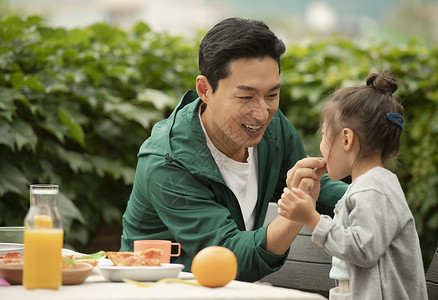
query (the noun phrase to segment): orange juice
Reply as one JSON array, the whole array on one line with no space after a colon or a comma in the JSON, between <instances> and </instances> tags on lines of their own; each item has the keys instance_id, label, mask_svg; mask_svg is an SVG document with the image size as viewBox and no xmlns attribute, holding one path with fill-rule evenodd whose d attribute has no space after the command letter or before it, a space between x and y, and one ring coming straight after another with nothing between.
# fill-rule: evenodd
<instances>
[{"instance_id":1,"label":"orange juice","mask_svg":"<svg viewBox=\"0 0 438 300\"><path fill-rule=\"evenodd\" d=\"M46 215L35 215L34 218L35 227L38 228L44 228L51 229L53 226L52 218L50 216Z\"/></svg>"},{"instance_id":2,"label":"orange juice","mask_svg":"<svg viewBox=\"0 0 438 300\"><path fill-rule=\"evenodd\" d=\"M62 281L62 272L61 268L62 264L62 258L61 251L63 244L63 229L26 229L24 232L24 242L25 246L24 253L23 286L27 289L35 289L39 288L50 289L58 289Z\"/></svg>"}]
</instances>

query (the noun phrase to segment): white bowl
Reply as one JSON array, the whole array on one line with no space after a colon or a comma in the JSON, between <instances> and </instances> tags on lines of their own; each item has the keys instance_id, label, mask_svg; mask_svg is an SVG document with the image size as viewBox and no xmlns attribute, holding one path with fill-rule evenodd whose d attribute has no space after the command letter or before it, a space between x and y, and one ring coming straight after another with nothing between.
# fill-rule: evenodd
<instances>
[{"instance_id":1,"label":"white bowl","mask_svg":"<svg viewBox=\"0 0 438 300\"><path fill-rule=\"evenodd\" d=\"M98 265L105 279L111 281L123 281L124 278L139 281L157 281L161 279L168 278L177 278L184 267L185 266L181 264L177 264L172 263L168 264L162 264L159 266L125 266L103 265Z\"/></svg>"},{"instance_id":2,"label":"white bowl","mask_svg":"<svg viewBox=\"0 0 438 300\"><path fill-rule=\"evenodd\" d=\"M0 243L0 255L5 255L6 253L13 252L18 252L22 254L24 254L24 244L14 243Z\"/></svg>"}]
</instances>

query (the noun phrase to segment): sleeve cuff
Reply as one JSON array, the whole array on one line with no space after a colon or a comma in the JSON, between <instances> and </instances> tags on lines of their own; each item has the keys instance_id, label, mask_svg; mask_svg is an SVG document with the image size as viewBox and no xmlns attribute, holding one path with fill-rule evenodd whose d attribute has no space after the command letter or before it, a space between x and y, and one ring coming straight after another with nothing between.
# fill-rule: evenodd
<instances>
[{"instance_id":1,"label":"sleeve cuff","mask_svg":"<svg viewBox=\"0 0 438 300\"><path fill-rule=\"evenodd\" d=\"M325 215L321 215L318 223L314 229L311 238L312 241L321 247L323 247L324 244L327 237L328 233L335 224L333 220L330 216Z\"/></svg>"},{"instance_id":2,"label":"sleeve cuff","mask_svg":"<svg viewBox=\"0 0 438 300\"><path fill-rule=\"evenodd\" d=\"M270 252L266 250L267 246L266 238L267 226L264 226L259 229L256 233L256 241L260 241L260 243L256 248L258 253L263 260L266 264L272 271L276 271L282 267L286 260L288 256L290 248L287 250L285 254L281 255L277 255Z\"/></svg>"}]
</instances>

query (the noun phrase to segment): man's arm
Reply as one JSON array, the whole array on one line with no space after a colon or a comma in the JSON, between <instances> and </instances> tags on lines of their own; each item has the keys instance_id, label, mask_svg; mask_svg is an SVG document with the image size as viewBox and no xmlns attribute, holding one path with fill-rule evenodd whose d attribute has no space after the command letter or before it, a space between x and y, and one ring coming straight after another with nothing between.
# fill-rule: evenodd
<instances>
[{"instance_id":1,"label":"man's arm","mask_svg":"<svg viewBox=\"0 0 438 300\"><path fill-rule=\"evenodd\" d=\"M196 253L205 247L213 245L218 245L226 247L233 251L239 263L238 278L241 280L254 281L280 268L286 257L284 256L291 243L286 241L291 235L291 227L286 228L282 231L275 230L277 221L269 231L265 226L253 231L240 231L235 221L241 213L237 200L231 190L219 182L207 182L191 174L174 164L166 164L155 169L151 174L145 184L148 190L148 197L161 220L175 240L180 243L183 250L181 259L189 271L191 262ZM268 235L273 237L279 234L284 236L273 239L284 242L284 247L273 246L279 251L272 252L268 250L267 243Z\"/></svg>"},{"instance_id":2,"label":"man's arm","mask_svg":"<svg viewBox=\"0 0 438 300\"><path fill-rule=\"evenodd\" d=\"M301 229L303 224L296 223L285 218L280 216L278 216L268 225L266 237L267 243L267 251L277 255L284 255L289 248Z\"/></svg>"}]
</instances>

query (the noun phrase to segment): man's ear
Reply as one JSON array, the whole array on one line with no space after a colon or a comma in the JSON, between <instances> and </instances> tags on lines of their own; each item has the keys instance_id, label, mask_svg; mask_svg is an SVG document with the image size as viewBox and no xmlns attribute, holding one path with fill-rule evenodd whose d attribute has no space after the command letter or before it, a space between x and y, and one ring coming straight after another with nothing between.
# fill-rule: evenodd
<instances>
[{"instance_id":1,"label":"man's ear","mask_svg":"<svg viewBox=\"0 0 438 300\"><path fill-rule=\"evenodd\" d=\"M353 143L355 142L356 137L353 131L349 128L345 128L342 130L342 134L343 146L345 151L349 151L353 147Z\"/></svg>"},{"instance_id":2,"label":"man's ear","mask_svg":"<svg viewBox=\"0 0 438 300\"><path fill-rule=\"evenodd\" d=\"M203 102L208 103L208 96L211 94L212 90L212 89L207 79L204 75L198 75L196 78L196 90L198 95L201 99Z\"/></svg>"}]
</instances>

